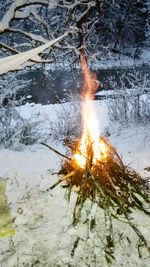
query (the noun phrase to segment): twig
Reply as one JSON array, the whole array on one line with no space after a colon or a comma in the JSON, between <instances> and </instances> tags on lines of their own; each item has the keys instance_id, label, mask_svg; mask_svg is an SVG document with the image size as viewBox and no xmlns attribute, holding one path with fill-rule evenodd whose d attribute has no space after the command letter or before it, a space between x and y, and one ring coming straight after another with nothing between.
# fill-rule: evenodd
<instances>
[{"instance_id":1,"label":"twig","mask_svg":"<svg viewBox=\"0 0 150 267\"><path fill-rule=\"evenodd\" d=\"M79 243L80 239L80 237L77 237L73 245L73 248L71 252L71 257L73 257L75 253L75 251Z\"/></svg>"},{"instance_id":2,"label":"twig","mask_svg":"<svg viewBox=\"0 0 150 267\"><path fill-rule=\"evenodd\" d=\"M46 191L49 191L53 189L63 181L60 179L58 181L48 188L47 187Z\"/></svg>"},{"instance_id":3,"label":"twig","mask_svg":"<svg viewBox=\"0 0 150 267\"><path fill-rule=\"evenodd\" d=\"M65 158L70 161L72 159L67 156L61 153L50 146L42 142L41 144L47 147L55 153L60 156L64 158Z\"/></svg>"}]
</instances>

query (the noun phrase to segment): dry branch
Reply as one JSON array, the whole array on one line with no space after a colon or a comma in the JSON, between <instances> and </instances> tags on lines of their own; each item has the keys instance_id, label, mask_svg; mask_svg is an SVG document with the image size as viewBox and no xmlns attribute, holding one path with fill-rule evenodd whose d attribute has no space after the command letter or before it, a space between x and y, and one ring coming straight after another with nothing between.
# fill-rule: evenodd
<instances>
[{"instance_id":1,"label":"dry branch","mask_svg":"<svg viewBox=\"0 0 150 267\"><path fill-rule=\"evenodd\" d=\"M68 160L70 160L72 159L67 156L61 153L55 149L48 145L44 143L40 143L43 145L47 147L52 151L58 155Z\"/></svg>"},{"instance_id":2,"label":"dry branch","mask_svg":"<svg viewBox=\"0 0 150 267\"><path fill-rule=\"evenodd\" d=\"M123 223L127 223L134 231L142 243L147 248L148 254L150 251L147 241L135 224L133 222L130 215L134 210L138 210L139 212L143 212L150 217L150 211L146 208L146 204L150 205L150 189L147 180L142 179L140 175L132 169L124 165L121 158L118 154L115 148L114 148L103 138L102 138L107 148L107 159L97 162L95 165L91 163L91 157L90 153L91 149L88 150L89 153L86 166L82 168L78 166L74 159L74 156L78 143L71 142L68 146L72 153L72 158L68 160L63 156L65 159L59 172L60 179L58 180L58 184L65 181L68 193L68 199L70 199L71 192L76 188L77 197L73 213L73 225L76 225L80 220L83 207L85 202L89 199L93 205L95 204L104 210L107 234L106 235L105 257L108 262L114 258L113 254L114 250L113 231L113 226L112 219L114 218ZM58 185L56 182L50 189Z\"/></svg>"}]
</instances>

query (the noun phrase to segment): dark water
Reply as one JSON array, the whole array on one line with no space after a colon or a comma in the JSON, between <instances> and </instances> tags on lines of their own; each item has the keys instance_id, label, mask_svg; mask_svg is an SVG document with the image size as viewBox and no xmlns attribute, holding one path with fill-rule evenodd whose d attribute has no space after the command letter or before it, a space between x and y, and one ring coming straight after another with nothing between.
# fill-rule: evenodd
<instances>
[{"instance_id":1,"label":"dark water","mask_svg":"<svg viewBox=\"0 0 150 267\"><path fill-rule=\"evenodd\" d=\"M80 70L69 70L71 71L63 70L47 71L46 75L42 70L33 70L19 76L28 81L30 80L30 85L25 86L24 90L21 91L18 96L19 98L25 95L27 98L26 99L27 102L41 103L41 104L58 103L63 100L67 102L68 94L73 93L79 92L82 87L82 78ZM100 82L101 86L99 86L98 91L101 90L105 92L105 90L115 90L115 86L111 84L112 77L118 87L121 85L121 80L124 82L126 87L130 88L131 86L127 79L133 75L135 80L140 78L134 76L140 76L141 79L144 75L148 75L150 81L150 66L143 66L135 68L115 68L103 70L93 71L97 76L98 81ZM30 95L30 99L26 96Z\"/></svg>"}]
</instances>

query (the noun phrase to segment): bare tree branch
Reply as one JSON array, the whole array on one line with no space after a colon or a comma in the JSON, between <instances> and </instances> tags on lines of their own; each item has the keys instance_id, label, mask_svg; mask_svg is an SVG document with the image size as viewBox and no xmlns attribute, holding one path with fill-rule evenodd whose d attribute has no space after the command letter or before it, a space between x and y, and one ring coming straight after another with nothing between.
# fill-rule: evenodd
<instances>
[{"instance_id":1,"label":"bare tree branch","mask_svg":"<svg viewBox=\"0 0 150 267\"><path fill-rule=\"evenodd\" d=\"M0 43L0 48L3 48L1 47L5 48L5 49L15 53L15 54L20 53L19 51L14 48L7 45L1 42Z\"/></svg>"}]
</instances>

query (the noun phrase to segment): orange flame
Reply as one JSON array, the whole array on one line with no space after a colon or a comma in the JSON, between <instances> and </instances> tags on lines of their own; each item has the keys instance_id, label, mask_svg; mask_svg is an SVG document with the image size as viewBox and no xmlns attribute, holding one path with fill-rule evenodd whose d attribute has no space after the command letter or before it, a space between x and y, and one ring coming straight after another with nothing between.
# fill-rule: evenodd
<instances>
[{"instance_id":1,"label":"orange flame","mask_svg":"<svg viewBox=\"0 0 150 267\"><path fill-rule=\"evenodd\" d=\"M94 94L99 84L96 80L96 79L95 75L91 74L88 68L85 56L81 55L81 63L84 81L83 93L83 99L81 108L82 112L83 127L83 131L76 154L75 152L74 159L76 163L77 163L79 167L84 168L86 167L86 164L89 164L89 161L92 161L92 164L96 164L96 162L106 158L107 154L107 151L105 143L100 139L99 134L99 125L96 112L93 104ZM93 156L90 160L89 158L89 154Z\"/></svg>"}]
</instances>

